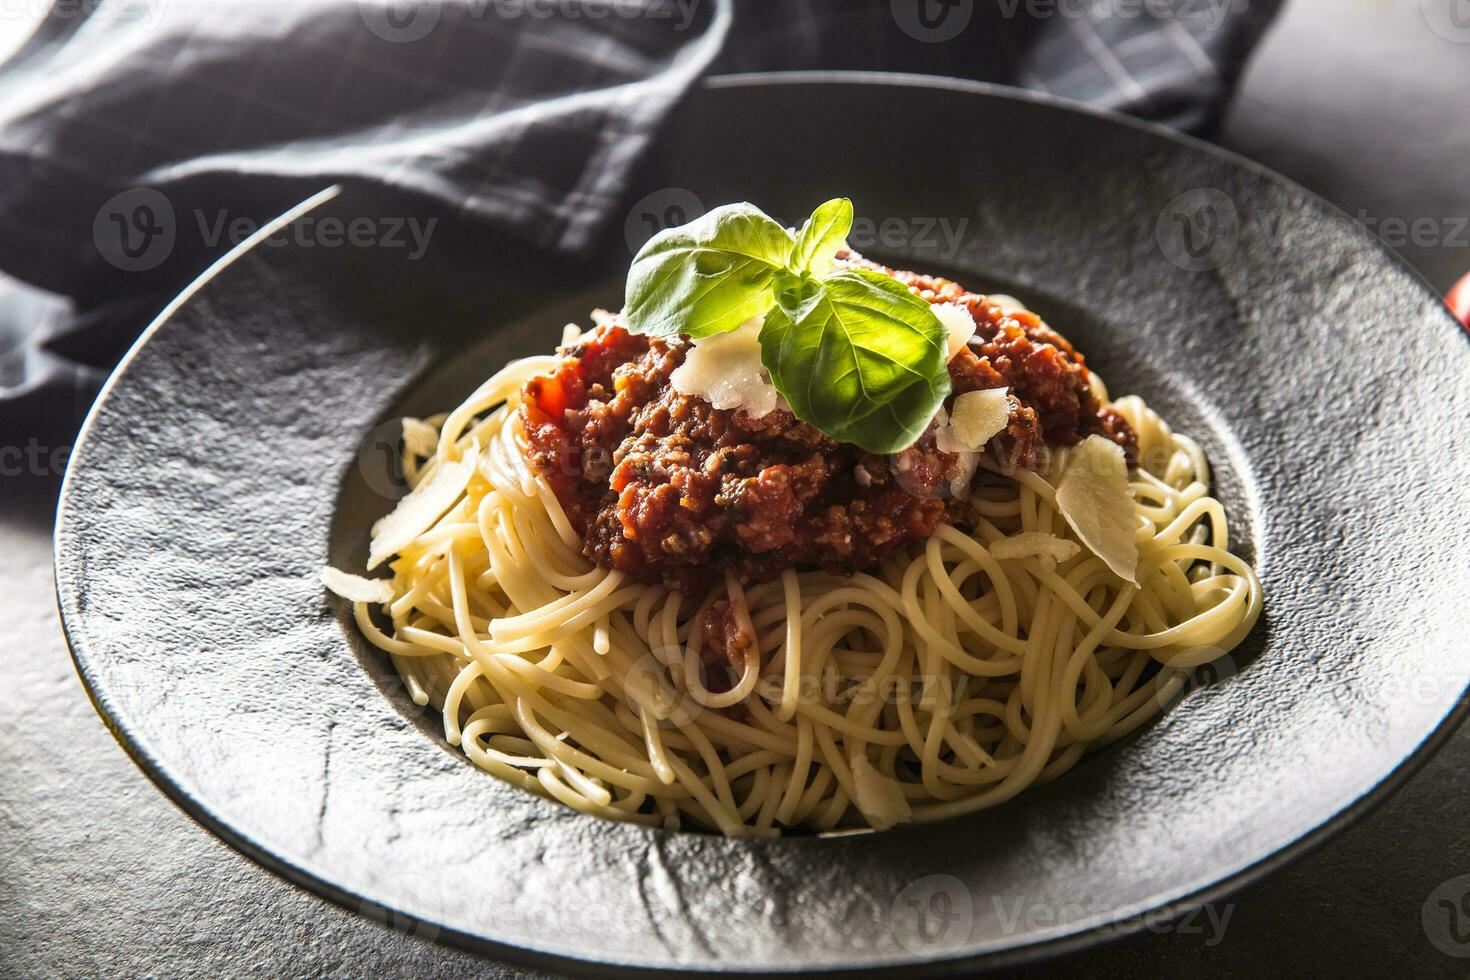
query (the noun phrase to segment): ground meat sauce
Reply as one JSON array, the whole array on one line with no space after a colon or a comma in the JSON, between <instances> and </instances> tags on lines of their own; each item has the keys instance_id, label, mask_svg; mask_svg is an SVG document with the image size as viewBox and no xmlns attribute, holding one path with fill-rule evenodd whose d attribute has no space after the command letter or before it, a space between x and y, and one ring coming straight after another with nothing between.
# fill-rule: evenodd
<instances>
[{"instance_id":1,"label":"ground meat sauce","mask_svg":"<svg viewBox=\"0 0 1470 980\"><path fill-rule=\"evenodd\" d=\"M833 440L781 408L755 420L742 411L724 411L674 390L668 378L682 362L689 344L630 334L615 323L605 323L562 351L557 370L527 382L520 411L533 464L548 481L585 543L585 554L600 565L699 595L729 566L746 583L768 580L790 566L848 573L870 567L910 541L927 537L942 523L967 524L968 506L949 492L958 457L936 449L934 426L904 452L884 457ZM955 394L1004 386L1012 389L1010 424L988 447L1002 467L1043 465L1046 444L1068 445L1097 432L1122 445L1133 462L1137 439L1121 416L1096 402L1081 355L1032 313L1011 313L948 280L888 269L847 254L838 261L888 272L930 303L953 302L971 311L977 334L948 364Z\"/></svg>"}]
</instances>

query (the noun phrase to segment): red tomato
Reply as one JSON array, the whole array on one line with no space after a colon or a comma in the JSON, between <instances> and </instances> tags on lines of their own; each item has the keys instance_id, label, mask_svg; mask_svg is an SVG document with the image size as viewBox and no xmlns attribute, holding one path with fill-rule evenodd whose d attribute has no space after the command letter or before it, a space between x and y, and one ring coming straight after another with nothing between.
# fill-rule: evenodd
<instances>
[{"instance_id":1,"label":"red tomato","mask_svg":"<svg viewBox=\"0 0 1470 980\"><path fill-rule=\"evenodd\" d=\"M1447 301L1454 315L1470 330L1470 274L1463 278L1452 288L1447 297Z\"/></svg>"}]
</instances>

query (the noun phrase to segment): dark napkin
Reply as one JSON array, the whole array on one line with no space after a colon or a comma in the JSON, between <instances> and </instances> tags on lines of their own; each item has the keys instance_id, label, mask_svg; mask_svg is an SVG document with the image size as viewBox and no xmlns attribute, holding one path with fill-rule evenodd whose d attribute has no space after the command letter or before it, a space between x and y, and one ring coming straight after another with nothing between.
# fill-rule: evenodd
<instances>
[{"instance_id":1,"label":"dark napkin","mask_svg":"<svg viewBox=\"0 0 1470 980\"><path fill-rule=\"evenodd\" d=\"M575 255L595 247L619 206L629 175L679 97L707 73L798 69L863 69L951 75L1024 86L1209 134L1250 52L1282 0L560 0L303 0L288 5L245 0L58 0L37 32L0 70L0 446L39 442L38 456L67 440L101 380L149 318L232 241L226 221L255 226L332 181L367 182L421 195L541 249Z\"/></svg>"}]
</instances>

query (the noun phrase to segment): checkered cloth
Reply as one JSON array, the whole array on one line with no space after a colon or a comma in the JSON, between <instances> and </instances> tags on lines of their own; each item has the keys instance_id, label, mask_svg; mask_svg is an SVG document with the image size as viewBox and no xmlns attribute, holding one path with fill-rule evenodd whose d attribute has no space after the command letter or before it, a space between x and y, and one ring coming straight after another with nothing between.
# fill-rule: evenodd
<instances>
[{"instance_id":1,"label":"checkered cloth","mask_svg":"<svg viewBox=\"0 0 1470 980\"><path fill-rule=\"evenodd\" d=\"M58 0L38 31L0 69L0 274L0 338L0 418L28 432L50 420L67 430L105 372L155 310L229 243L182 240L158 263L119 261L109 237L128 232L109 209L119 196L158 192L176 214L219 214L259 223L332 180L371 182L427 196L540 248L573 253L594 248L620 204L629 175L678 97L709 72L828 68L924 72L1017 84L1206 133L1217 119L1246 58L1282 0L645 0L373 0ZM59 297L36 296L17 279Z\"/></svg>"}]
</instances>

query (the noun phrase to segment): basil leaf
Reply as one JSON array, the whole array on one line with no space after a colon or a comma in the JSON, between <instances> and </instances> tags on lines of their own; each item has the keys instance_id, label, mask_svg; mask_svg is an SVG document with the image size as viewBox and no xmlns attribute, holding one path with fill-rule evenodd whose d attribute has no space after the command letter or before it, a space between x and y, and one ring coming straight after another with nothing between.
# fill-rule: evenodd
<instances>
[{"instance_id":1,"label":"basil leaf","mask_svg":"<svg viewBox=\"0 0 1470 980\"><path fill-rule=\"evenodd\" d=\"M817 208L803 226L798 236L790 266L793 271L807 273L820 278L830 271L835 254L846 244L846 238L852 227L854 212L850 199L838 198L827 202Z\"/></svg>"},{"instance_id":2,"label":"basil leaf","mask_svg":"<svg viewBox=\"0 0 1470 980\"><path fill-rule=\"evenodd\" d=\"M833 438L875 453L894 453L910 447L924 431L950 391L945 330L929 305L891 277L868 270L847 270L820 280L783 276L776 294L777 305L767 314L761 331L762 361L796 416Z\"/></svg>"},{"instance_id":3,"label":"basil leaf","mask_svg":"<svg viewBox=\"0 0 1470 980\"><path fill-rule=\"evenodd\" d=\"M791 321L798 322L805 320L810 314L814 306L826 298L821 282L814 277L799 275L787 269L777 273L773 282L775 303Z\"/></svg>"},{"instance_id":4,"label":"basil leaf","mask_svg":"<svg viewBox=\"0 0 1470 980\"><path fill-rule=\"evenodd\" d=\"M792 248L792 237L781 225L750 204L735 204L715 209L694 222L660 232L639 251L630 269L626 287L624 321L630 331L664 337L686 334L694 339L728 331L771 308L773 275L786 267Z\"/></svg>"}]
</instances>

